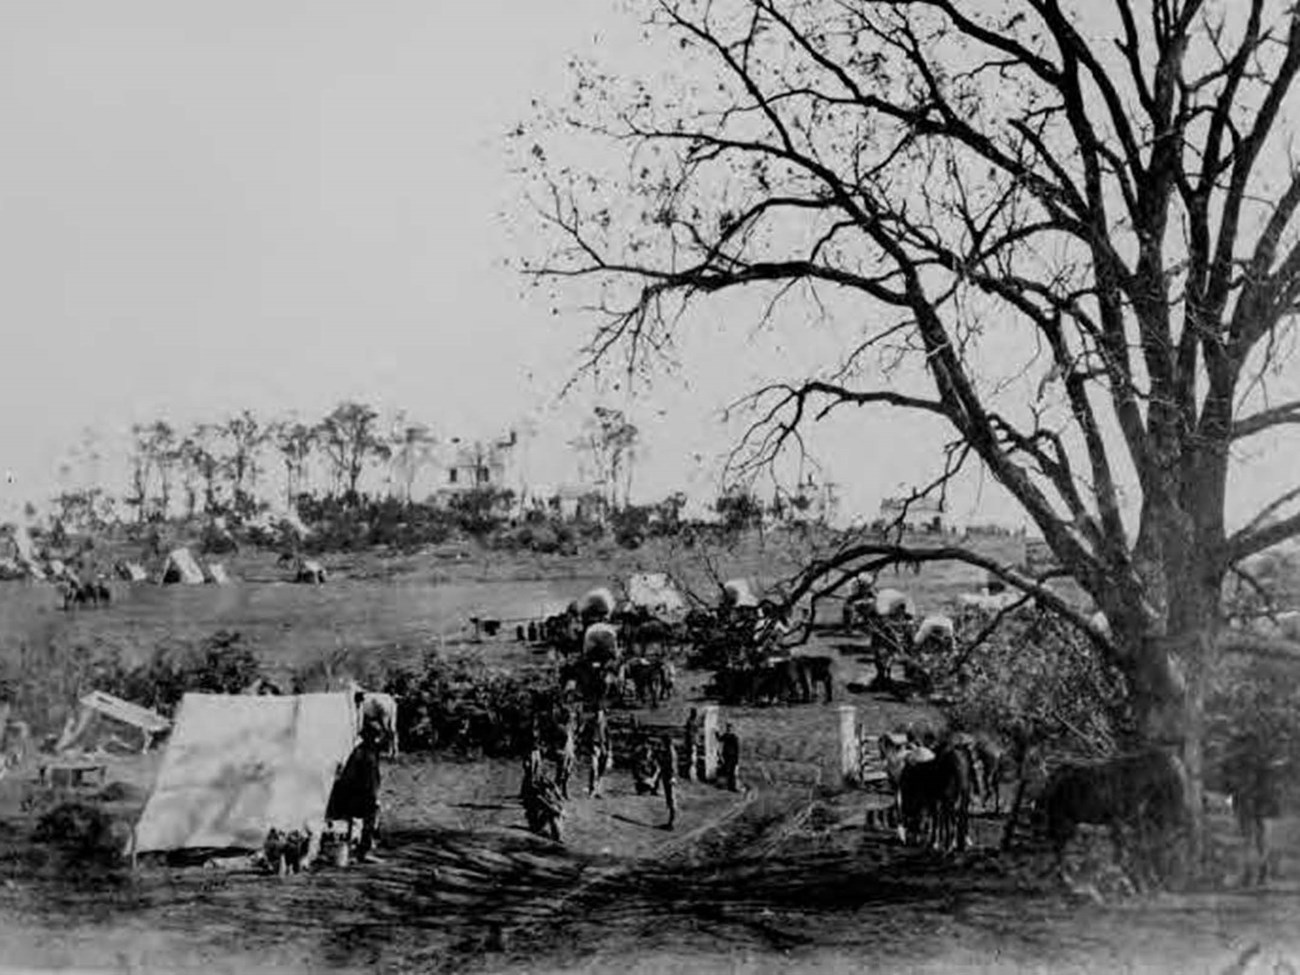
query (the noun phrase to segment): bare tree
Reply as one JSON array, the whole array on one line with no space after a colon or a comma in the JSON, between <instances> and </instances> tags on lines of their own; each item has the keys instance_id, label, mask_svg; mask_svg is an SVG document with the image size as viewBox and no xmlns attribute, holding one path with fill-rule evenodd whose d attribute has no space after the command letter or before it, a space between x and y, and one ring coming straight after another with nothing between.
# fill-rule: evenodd
<instances>
[{"instance_id":1,"label":"bare tree","mask_svg":"<svg viewBox=\"0 0 1300 975\"><path fill-rule=\"evenodd\" d=\"M383 460L389 456L390 448L379 436L375 426L379 416L373 408L356 402L345 402L336 407L318 427L318 440L333 469L337 485L346 485L344 497L353 502L358 499L357 486L367 461L373 458Z\"/></svg>"},{"instance_id":2,"label":"bare tree","mask_svg":"<svg viewBox=\"0 0 1300 975\"><path fill-rule=\"evenodd\" d=\"M1272 402L1267 387L1300 301L1300 160L1291 153L1286 107L1300 63L1300 7L1267 0L1119 0L1091 5L1034 0L989 5L959 0L659 0L647 29L672 41L682 86L671 91L580 67L575 100L538 124L612 140L633 158L620 195L599 174L565 167L542 135L521 126L558 250L528 269L538 279L591 287L606 315L587 348L589 366L624 352L631 370L669 342L691 305L723 292L751 291L769 318L795 302L803 321L848 312L862 325L862 340L826 371L761 389L742 464L764 463L800 444L810 423L845 406L899 410L947 425L954 443L935 491L969 460L981 463L1030 517L1058 559L1107 614L1109 633L1023 575L958 546L915 553L880 541L851 546L817 568L833 576L891 558L949 558L983 566L1045 602L1087 632L1098 652L1126 676L1145 738L1181 754L1189 774L1191 810L1200 816L1203 708L1208 666L1222 647L1221 591L1232 566L1300 531L1299 488L1288 491L1232 532L1225 516L1230 460L1244 443L1300 421L1300 401Z\"/></svg>"},{"instance_id":3,"label":"bare tree","mask_svg":"<svg viewBox=\"0 0 1300 975\"><path fill-rule=\"evenodd\" d=\"M597 482L605 488L609 505L616 509L619 505L620 485L623 490L623 504L627 505L631 487L631 473L639 437L639 429L628 420L623 411L598 405L584 424L582 432L570 445L590 458Z\"/></svg>"},{"instance_id":4,"label":"bare tree","mask_svg":"<svg viewBox=\"0 0 1300 975\"><path fill-rule=\"evenodd\" d=\"M144 524L148 514L148 494L153 462L152 442L150 427L145 424L134 424L131 429L132 442L130 461L130 486L124 500L127 505L135 509L137 524Z\"/></svg>"},{"instance_id":5,"label":"bare tree","mask_svg":"<svg viewBox=\"0 0 1300 975\"><path fill-rule=\"evenodd\" d=\"M274 427L274 440L285 466L285 476L286 504L292 508L298 496L307 488L307 464L317 441L317 429L295 420L284 420Z\"/></svg>"},{"instance_id":6,"label":"bare tree","mask_svg":"<svg viewBox=\"0 0 1300 975\"><path fill-rule=\"evenodd\" d=\"M181 458L178 441L173 427L164 420L159 420L149 426L147 434L147 446L150 454L152 467L158 477L157 511L164 520L170 512L171 499L175 473Z\"/></svg>"},{"instance_id":7,"label":"bare tree","mask_svg":"<svg viewBox=\"0 0 1300 975\"><path fill-rule=\"evenodd\" d=\"M246 409L229 418L217 429L226 446L223 467L230 479L232 504L238 509L249 508L252 502L252 492L260 472L259 452L270 437L272 431L265 427L251 411Z\"/></svg>"},{"instance_id":8,"label":"bare tree","mask_svg":"<svg viewBox=\"0 0 1300 975\"><path fill-rule=\"evenodd\" d=\"M180 449L186 473L187 507L188 515L192 518L196 505L194 485L195 479L203 485L203 512L209 516L218 514L221 504L220 483L224 466L218 454L220 433L219 428L209 424L198 424L182 442Z\"/></svg>"}]
</instances>

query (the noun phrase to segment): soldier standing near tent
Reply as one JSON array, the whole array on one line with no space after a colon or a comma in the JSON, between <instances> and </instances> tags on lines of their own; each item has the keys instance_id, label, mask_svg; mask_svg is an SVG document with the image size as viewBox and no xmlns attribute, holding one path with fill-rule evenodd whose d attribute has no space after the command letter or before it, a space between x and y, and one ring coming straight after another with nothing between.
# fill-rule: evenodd
<instances>
[{"instance_id":1,"label":"soldier standing near tent","mask_svg":"<svg viewBox=\"0 0 1300 975\"><path fill-rule=\"evenodd\" d=\"M333 787L326 814L328 820L349 820L348 834L351 838L353 821L361 820L361 830L356 846L357 862L380 862L371 852L374 844L380 782L380 756L382 733L370 725L361 728L359 744L353 749Z\"/></svg>"},{"instance_id":2,"label":"soldier standing near tent","mask_svg":"<svg viewBox=\"0 0 1300 975\"><path fill-rule=\"evenodd\" d=\"M678 755L670 734L665 734L662 738L658 754L659 780L663 790L668 816L665 828L669 830L674 829L677 810L675 791Z\"/></svg>"}]
</instances>

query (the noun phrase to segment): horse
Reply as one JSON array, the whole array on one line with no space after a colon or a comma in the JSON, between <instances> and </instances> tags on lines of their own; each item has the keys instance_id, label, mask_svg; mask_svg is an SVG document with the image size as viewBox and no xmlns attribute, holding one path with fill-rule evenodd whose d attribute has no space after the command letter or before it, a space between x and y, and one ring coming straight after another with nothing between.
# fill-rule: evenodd
<instances>
[{"instance_id":1,"label":"horse","mask_svg":"<svg viewBox=\"0 0 1300 975\"><path fill-rule=\"evenodd\" d=\"M1056 769L1047 780L1037 806L1053 848L1058 873L1064 878L1064 851L1081 824L1109 826L1116 857L1122 866L1127 848L1126 831L1135 835L1139 874L1164 873L1154 864L1155 841L1186 829L1185 780L1181 766L1166 752L1150 749L1094 763L1069 763ZM1132 877L1139 884L1145 877Z\"/></svg>"},{"instance_id":2,"label":"horse","mask_svg":"<svg viewBox=\"0 0 1300 975\"><path fill-rule=\"evenodd\" d=\"M901 825L905 841L917 841L927 837L932 848L965 850L969 840L969 814L971 793L972 761L967 749L945 743L931 760L909 762L900 773L898 790Z\"/></svg>"},{"instance_id":3,"label":"horse","mask_svg":"<svg viewBox=\"0 0 1300 975\"><path fill-rule=\"evenodd\" d=\"M380 733L385 755L390 758L396 758L398 754L398 737L397 732L398 710L396 698L389 693L366 691L354 680L348 679L344 684L345 689L350 693L354 708L354 717L358 734L367 726L376 728Z\"/></svg>"},{"instance_id":4,"label":"horse","mask_svg":"<svg viewBox=\"0 0 1300 975\"><path fill-rule=\"evenodd\" d=\"M824 691L824 702L829 703L833 697L832 658L825 656L801 656L794 658L798 671L798 683L805 703L811 703L813 699L813 689L820 685Z\"/></svg>"},{"instance_id":5,"label":"horse","mask_svg":"<svg viewBox=\"0 0 1300 975\"><path fill-rule=\"evenodd\" d=\"M902 824L900 790L900 781L903 770L912 763L931 761L935 757L933 752L906 734L886 732L878 738L878 750L889 782L894 794L893 801L890 808L900 842L906 842L906 836Z\"/></svg>"},{"instance_id":6,"label":"horse","mask_svg":"<svg viewBox=\"0 0 1300 975\"><path fill-rule=\"evenodd\" d=\"M1236 736L1230 743L1223 770L1223 778L1237 823L1245 844L1241 882L1243 886L1261 885L1266 881L1269 869L1269 858L1266 846L1267 832L1265 819L1278 817L1282 811L1279 796L1281 773L1288 763L1284 758L1274 755L1260 734L1246 732Z\"/></svg>"},{"instance_id":7,"label":"horse","mask_svg":"<svg viewBox=\"0 0 1300 975\"><path fill-rule=\"evenodd\" d=\"M994 814L1001 814L1001 793L1004 776L1014 768L1008 749L991 735L984 732L954 732L949 738L950 744L967 749L972 762L972 795L981 799L986 810L991 806Z\"/></svg>"}]
</instances>

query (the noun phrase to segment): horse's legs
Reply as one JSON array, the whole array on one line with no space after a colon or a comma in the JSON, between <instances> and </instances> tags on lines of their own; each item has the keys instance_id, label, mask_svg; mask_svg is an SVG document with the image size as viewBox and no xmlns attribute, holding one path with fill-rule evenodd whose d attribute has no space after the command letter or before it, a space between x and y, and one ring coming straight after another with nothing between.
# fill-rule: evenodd
<instances>
[{"instance_id":1,"label":"horse's legs","mask_svg":"<svg viewBox=\"0 0 1300 975\"><path fill-rule=\"evenodd\" d=\"M1135 824L1132 833L1132 842L1126 844L1124 830L1119 820L1115 819L1111 824L1111 835L1116 864L1122 875L1126 877L1137 891L1142 892L1148 885L1148 867L1142 828L1140 824Z\"/></svg>"}]
</instances>

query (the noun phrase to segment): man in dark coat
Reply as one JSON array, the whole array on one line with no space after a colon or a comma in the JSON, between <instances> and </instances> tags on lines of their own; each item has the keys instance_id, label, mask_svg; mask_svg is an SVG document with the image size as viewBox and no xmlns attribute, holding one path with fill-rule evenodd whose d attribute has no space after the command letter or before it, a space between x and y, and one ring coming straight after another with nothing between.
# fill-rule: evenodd
<instances>
[{"instance_id":1,"label":"man in dark coat","mask_svg":"<svg viewBox=\"0 0 1300 975\"><path fill-rule=\"evenodd\" d=\"M723 734L719 736L721 751L720 774L727 788L734 792L739 791L738 778L738 771L740 759L740 743L732 725L728 723Z\"/></svg>"},{"instance_id":2,"label":"man in dark coat","mask_svg":"<svg viewBox=\"0 0 1300 975\"><path fill-rule=\"evenodd\" d=\"M677 810L675 791L678 758L676 748L670 735L663 735L657 755L658 762L659 780L662 787L667 809L668 817L665 829L674 830Z\"/></svg>"},{"instance_id":3,"label":"man in dark coat","mask_svg":"<svg viewBox=\"0 0 1300 975\"><path fill-rule=\"evenodd\" d=\"M380 784L380 760L382 733L369 725L361 729L360 741L349 756L334 785L327 808L327 818L331 820L348 820L351 836L351 822L361 820L361 830L356 847L357 860L362 863L379 861L371 852L374 842Z\"/></svg>"}]
</instances>

